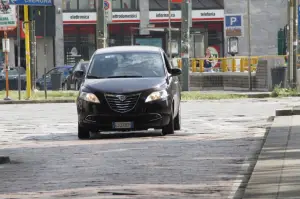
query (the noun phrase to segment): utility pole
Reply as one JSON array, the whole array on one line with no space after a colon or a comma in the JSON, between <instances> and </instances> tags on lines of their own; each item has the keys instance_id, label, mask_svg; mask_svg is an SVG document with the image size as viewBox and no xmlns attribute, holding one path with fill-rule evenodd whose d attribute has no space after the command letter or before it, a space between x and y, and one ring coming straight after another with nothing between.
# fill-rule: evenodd
<instances>
[{"instance_id":1,"label":"utility pole","mask_svg":"<svg viewBox=\"0 0 300 199\"><path fill-rule=\"evenodd\" d=\"M292 87L295 88L296 88L297 84L297 64L298 44L298 4L299 6L298 0L294 0L293 5L293 40L293 60L292 81Z\"/></svg>"},{"instance_id":2,"label":"utility pole","mask_svg":"<svg viewBox=\"0 0 300 199\"><path fill-rule=\"evenodd\" d=\"M26 87L27 99L30 99L31 97L31 76L30 59L30 45L29 28L29 10L28 5L24 5L24 15L25 33L25 44L26 54L25 52L26 58Z\"/></svg>"},{"instance_id":3,"label":"utility pole","mask_svg":"<svg viewBox=\"0 0 300 199\"><path fill-rule=\"evenodd\" d=\"M251 48L251 12L250 5L251 7L250 0L247 0L247 10L248 26L248 77L249 87L249 91L252 91L252 73L251 56L252 55Z\"/></svg>"},{"instance_id":4,"label":"utility pole","mask_svg":"<svg viewBox=\"0 0 300 199\"><path fill-rule=\"evenodd\" d=\"M107 0L96 0L97 16L97 26L96 24L97 32L96 36L97 42L97 49L99 49L107 47L107 21L105 16L104 7L104 2ZM111 6L111 3L110 1L106 1L110 4L109 6Z\"/></svg>"},{"instance_id":5,"label":"utility pole","mask_svg":"<svg viewBox=\"0 0 300 199\"><path fill-rule=\"evenodd\" d=\"M190 62L189 58L190 54L190 23L191 13L190 4L192 3L191 0L183 0L181 8L182 17L181 26L181 49L182 69L182 82L183 80L182 89L184 91L189 91L189 78L190 80L189 74Z\"/></svg>"},{"instance_id":6,"label":"utility pole","mask_svg":"<svg viewBox=\"0 0 300 199\"><path fill-rule=\"evenodd\" d=\"M169 32L168 40L169 56L170 61L172 61L172 37L171 22L171 0L168 0L168 10L169 16L168 21L169 25L169 29L168 34Z\"/></svg>"},{"instance_id":7,"label":"utility pole","mask_svg":"<svg viewBox=\"0 0 300 199\"><path fill-rule=\"evenodd\" d=\"M20 57L21 49L20 32L20 28L21 24L20 23L20 7L18 4L17 9L17 14L18 18L17 20L18 24L17 29L17 41L18 47L17 51L18 55L18 99L21 100L21 76L20 78L21 72L21 55Z\"/></svg>"},{"instance_id":8,"label":"utility pole","mask_svg":"<svg viewBox=\"0 0 300 199\"><path fill-rule=\"evenodd\" d=\"M293 62L294 54L293 43L294 39L293 37L294 29L293 21L294 13L293 15L294 9L293 10L294 5L294 1L296 0L289 0L289 6L288 4L289 14L288 22L289 32L289 37L288 50L289 54L288 61L289 59L288 72L288 80L289 80L288 84L291 88L292 85L293 79Z\"/></svg>"}]
</instances>

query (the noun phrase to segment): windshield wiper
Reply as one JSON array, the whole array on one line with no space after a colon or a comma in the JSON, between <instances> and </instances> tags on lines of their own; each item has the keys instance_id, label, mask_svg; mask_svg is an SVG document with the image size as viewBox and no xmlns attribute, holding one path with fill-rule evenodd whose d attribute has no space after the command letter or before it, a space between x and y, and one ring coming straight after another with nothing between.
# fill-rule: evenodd
<instances>
[{"instance_id":1,"label":"windshield wiper","mask_svg":"<svg viewBox=\"0 0 300 199\"><path fill-rule=\"evenodd\" d=\"M106 78L141 78L144 76L133 75L129 76L131 75L124 75L120 76L109 76Z\"/></svg>"},{"instance_id":2,"label":"windshield wiper","mask_svg":"<svg viewBox=\"0 0 300 199\"><path fill-rule=\"evenodd\" d=\"M87 75L86 78L91 79L102 79L104 77L95 76L91 75Z\"/></svg>"}]
</instances>

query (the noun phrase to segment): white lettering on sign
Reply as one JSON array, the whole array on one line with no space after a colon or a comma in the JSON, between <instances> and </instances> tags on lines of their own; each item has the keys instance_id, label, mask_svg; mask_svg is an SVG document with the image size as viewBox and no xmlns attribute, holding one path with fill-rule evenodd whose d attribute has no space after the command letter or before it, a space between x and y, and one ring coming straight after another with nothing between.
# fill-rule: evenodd
<instances>
[{"instance_id":1,"label":"white lettering on sign","mask_svg":"<svg viewBox=\"0 0 300 199\"><path fill-rule=\"evenodd\" d=\"M138 15L136 14L113 14L113 19L119 19L122 18L120 19L125 18L138 19Z\"/></svg>"},{"instance_id":2,"label":"white lettering on sign","mask_svg":"<svg viewBox=\"0 0 300 199\"><path fill-rule=\"evenodd\" d=\"M52 4L52 0L24 0L25 3L32 4Z\"/></svg>"},{"instance_id":3,"label":"white lettering on sign","mask_svg":"<svg viewBox=\"0 0 300 199\"><path fill-rule=\"evenodd\" d=\"M230 24L233 25L237 20L237 18L235 17L231 17L230 20Z\"/></svg>"}]
</instances>

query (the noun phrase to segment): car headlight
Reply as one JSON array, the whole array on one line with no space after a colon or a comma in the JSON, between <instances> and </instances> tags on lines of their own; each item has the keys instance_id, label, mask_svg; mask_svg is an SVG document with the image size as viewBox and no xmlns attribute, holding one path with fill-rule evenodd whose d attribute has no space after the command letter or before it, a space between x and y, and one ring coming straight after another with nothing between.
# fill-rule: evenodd
<instances>
[{"instance_id":1,"label":"car headlight","mask_svg":"<svg viewBox=\"0 0 300 199\"><path fill-rule=\"evenodd\" d=\"M150 102L152 101L166 99L168 96L168 94L166 90L162 90L160 91L156 91L152 93L147 97L145 102Z\"/></svg>"},{"instance_id":2,"label":"car headlight","mask_svg":"<svg viewBox=\"0 0 300 199\"><path fill-rule=\"evenodd\" d=\"M99 98L98 100L97 96L92 93L81 92L79 98L80 98L86 101L96 103L100 103Z\"/></svg>"}]
</instances>

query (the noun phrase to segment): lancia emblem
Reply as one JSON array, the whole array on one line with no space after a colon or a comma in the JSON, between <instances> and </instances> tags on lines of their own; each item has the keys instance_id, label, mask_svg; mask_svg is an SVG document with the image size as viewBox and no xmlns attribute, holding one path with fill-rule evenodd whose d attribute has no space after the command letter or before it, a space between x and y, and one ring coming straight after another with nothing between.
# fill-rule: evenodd
<instances>
[{"instance_id":1,"label":"lancia emblem","mask_svg":"<svg viewBox=\"0 0 300 199\"><path fill-rule=\"evenodd\" d=\"M126 96L122 95L118 95L116 96L121 102L122 100L122 102L126 100Z\"/></svg>"}]
</instances>

